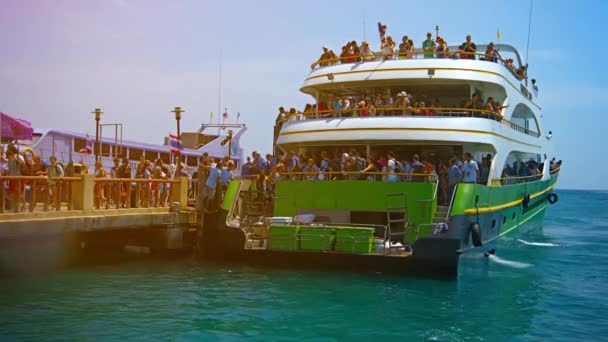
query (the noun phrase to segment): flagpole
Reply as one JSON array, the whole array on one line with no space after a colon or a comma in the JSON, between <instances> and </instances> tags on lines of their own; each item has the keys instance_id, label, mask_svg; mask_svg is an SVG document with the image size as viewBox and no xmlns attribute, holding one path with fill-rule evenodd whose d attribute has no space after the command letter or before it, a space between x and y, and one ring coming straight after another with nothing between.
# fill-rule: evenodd
<instances>
[{"instance_id":1,"label":"flagpole","mask_svg":"<svg viewBox=\"0 0 608 342\"><path fill-rule=\"evenodd\" d=\"M527 40L526 57L525 64L527 65L528 63L529 47L531 31L531 26L532 12L533 0L530 0L530 7L529 20L528 35Z\"/></svg>"},{"instance_id":2,"label":"flagpole","mask_svg":"<svg viewBox=\"0 0 608 342\"><path fill-rule=\"evenodd\" d=\"M218 109L217 111L218 115L218 124L220 123L219 120L219 115L221 108L221 97L222 77L222 49L221 47L219 52L218 81L218 105L217 103Z\"/></svg>"}]
</instances>

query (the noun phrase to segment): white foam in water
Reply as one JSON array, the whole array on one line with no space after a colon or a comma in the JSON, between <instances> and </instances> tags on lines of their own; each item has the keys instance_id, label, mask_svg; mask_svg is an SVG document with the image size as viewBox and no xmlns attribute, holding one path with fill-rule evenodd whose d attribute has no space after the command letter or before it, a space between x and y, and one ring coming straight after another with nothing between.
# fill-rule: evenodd
<instances>
[{"instance_id":1,"label":"white foam in water","mask_svg":"<svg viewBox=\"0 0 608 342\"><path fill-rule=\"evenodd\" d=\"M518 239L516 240L526 245L532 246L551 247L556 247L561 245L553 243L534 242L530 242L520 239Z\"/></svg>"},{"instance_id":2,"label":"white foam in water","mask_svg":"<svg viewBox=\"0 0 608 342\"><path fill-rule=\"evenodd\" d=\"M526 268L534 265L526 263L521 262L506 260L492 254L491 254L489 255L488 256L489 260L499 264L515 268Z\"/></svg>"}]
</instances>

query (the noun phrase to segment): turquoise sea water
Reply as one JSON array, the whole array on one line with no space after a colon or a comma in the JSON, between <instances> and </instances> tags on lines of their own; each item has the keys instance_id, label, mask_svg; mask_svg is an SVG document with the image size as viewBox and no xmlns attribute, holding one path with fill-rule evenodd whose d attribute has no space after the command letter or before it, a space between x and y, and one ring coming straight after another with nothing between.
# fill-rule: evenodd
<instances>
[{"instance_id":1,"label":"turquoise sea water","mask_svg":"<svg viewBox=\"0 0 608 342\"><path fill-rule=\"evenodd\" d=\"M331 273L315 271L282 270L218 264L201 264L189 258L165 260L141 258L122 263L89 265L36 275L0 278L0 340L270 340L313 340L317 341L390 339L394 340L471 341L608 340L608 192L558 191L560 202L549 207L543 230L523 236L524 242L514 240L499 244L496 258L470 256L462 260L459 278L451 281L401 277L376 274Z\"/></svg>"}]
</instances>

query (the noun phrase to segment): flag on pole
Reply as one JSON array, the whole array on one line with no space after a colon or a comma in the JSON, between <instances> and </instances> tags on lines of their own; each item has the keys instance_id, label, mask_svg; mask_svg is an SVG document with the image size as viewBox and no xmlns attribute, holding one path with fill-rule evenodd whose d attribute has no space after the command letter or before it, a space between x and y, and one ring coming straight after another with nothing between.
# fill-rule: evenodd
<instances>
[{"instance_id":1,"label":"flag on pole","mask_svg":"<svg viewBox=\"0 0 608 342\"><path fill-rule=\"evenodd\" d=\"M227 111L227 108L225 108L225 110L223 114L222 115L223 119L223 123L225 123L225 122L228 118L229 115Z\"/></svg>"},{"instance_id":2,"label":"flag on pole","mask_svg":"<svg viewBox=\"0 0 608 342\"><path fill-rule=\"evenodd\" d=\"M79 153L91 154L92 152L92 142L88 134L86 134L85 143L85 147L79 150Z\"/></svg>"},{"instance_id":3,"label":"flag on pole","mask_svg":"<svg viewBox=\"0 0 608 342\"><path fill-rule=\"evenodd\" d=\"M380 22L378 22L378 29L381 42L384 43L385 41L385 36L387 28L388 27Z\"/></svg>"},{"instance_id":4,"label":"flag on pole","mask_svg":"<svg viewBox=\"0 0 608 342\"><path fill-rule=\"evenodd\" d=\"M210 123L214 123L213 122L214 113L212 111L210 114Z\"/></svg>"},{"instance_id":5,"label":"flag on pole","mask_svg":"<svg viewBox=\"0 0 608 342\"><path fill-rule=\"evenodd\" d=\"M181 153L182 148L181 141L180 137L176 136L177 135L170 134L170 152L173 154L180 155Z\"/></svg>"},{"instance_id":6,"label":"flag on pole","mask_svg":"<svg viewBox=\"0 0 608 342\"><path fill-rule=\"evenodd\" d=\"M499 41L502 37L502 35L498 27L497 30L497 38Z\"/></svg>"},{"instance_id":7,"label":"flag on pole","mask_svg":"<svg viewBox=\"0 0 608 342\"><path fill-rule=\"evenodd\" d=\"M240 112L237 112L236 122L237 124L240 117Z\"/></svg>"}]
</instances>

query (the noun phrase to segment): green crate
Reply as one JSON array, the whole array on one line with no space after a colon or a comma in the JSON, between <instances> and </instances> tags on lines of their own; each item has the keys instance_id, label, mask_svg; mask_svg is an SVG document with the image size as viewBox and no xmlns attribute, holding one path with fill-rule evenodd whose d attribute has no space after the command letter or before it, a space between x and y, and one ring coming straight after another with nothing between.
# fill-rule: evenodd
<instances>
[{"instance_id":1,"label":"green crate","mask_svg":"<svg viewBox=\"0 0 608 342\"><path fill-rule=\"evenodd\" d=\"M373 249L373 243L375 228L351 227L336 227L335 229L336 239L335 250L339 252L352 253L372 253Z\"/></svg>"},{"instance_id":2,"label":"green crate","mask_svg":"<svg viewBox=\"0 0 608 342\"><path fill-rule=\"evenodd\" d=\"M335 235L334 230L328 227L322 226L300 226L299 232L300 248L302 250L327 251L333 250Z\"/></svg>"},{"instance_id":3,"label":"green crate","mask_svg":"<svg viewBox=\"0 0 608 342\"><path fill-rule=\"evenodd\" d=\"M299 227L295 225L270 225L268 232L268 250L286 250L293 251L298 250L299 246L298 242L298 235Z\"/></svg>"}]
</instances>

